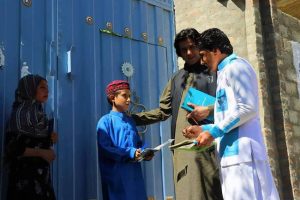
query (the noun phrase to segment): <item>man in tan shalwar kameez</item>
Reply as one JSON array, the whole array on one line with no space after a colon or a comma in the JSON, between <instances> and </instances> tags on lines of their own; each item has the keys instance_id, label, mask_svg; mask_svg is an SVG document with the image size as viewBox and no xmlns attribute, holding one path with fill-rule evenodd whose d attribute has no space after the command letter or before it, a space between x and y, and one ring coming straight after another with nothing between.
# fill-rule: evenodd
<instances>
[{"instance_id":1,"label":"man in tan shalwar kameez","mask_svg":"<svg viewBox=\"0 0 300 200\"><path fill-rule=\"evenodd\" d=\"M187 116L188 112L180 107L189 88L193 87L215 97L216 81L216 76L210 73L206 67L200 64L200 60L199 49L196 45L200 34L194 29L189 29L185 29L176 35L174 45L178 56L182 57L185 62L184 68L175 73L173 77L168 82L160 98L159 108L144 112L131 115L138 125L142 125L151 124L156 122L163 121L172 116L171 131L171 137L175 139L175 143L185 140L182 131L185 127L192 124L196 120L198 124L203 124L203 119L208 116L211 110L207 107L200 107L193 105L195 107L194 111ZM174 177L176 200L223 200L222 196L218 168L216 164L214 150L203 152L178 151L174 150L173 155Z\"/></svg>"}]
</instances>

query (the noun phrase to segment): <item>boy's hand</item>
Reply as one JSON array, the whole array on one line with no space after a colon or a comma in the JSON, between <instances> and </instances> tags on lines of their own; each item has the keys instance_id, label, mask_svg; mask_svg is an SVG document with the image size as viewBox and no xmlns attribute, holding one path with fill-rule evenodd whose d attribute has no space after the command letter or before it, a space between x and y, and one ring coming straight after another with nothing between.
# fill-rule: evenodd
<instances>
[{"instance_id":1,"label":"boy's hand","mask_svg":"<svg viewBox=\"0 0 300 200\"><path fill-rule=\"evenodd\" d=\"M142 150L141 149L137 149L135 152L135 159L134 157L135 161L137 161L141 159L141 154Z\"/></svg>"},{"instance_id":2,"label":"boy's hand","mask_svg":"<svg viewBox=\"0 0 300 200\"><path fill-rule=\"evenodd\" d=\"M149 152L145 157L144 160L149 161L154 157L154 152L153 151Z\"/></svg>"},{"instance_id":3,"label":"boy's hand","mask_svg":"<svg viewBox=\"0 0 300 200\"><path fill-rule=\"evenodd\" d=\"M57 143L58 139L58 134L56 132L52 132L51 135L51 137L50 137L53 144Z\"/></svg>"}]
</instances>

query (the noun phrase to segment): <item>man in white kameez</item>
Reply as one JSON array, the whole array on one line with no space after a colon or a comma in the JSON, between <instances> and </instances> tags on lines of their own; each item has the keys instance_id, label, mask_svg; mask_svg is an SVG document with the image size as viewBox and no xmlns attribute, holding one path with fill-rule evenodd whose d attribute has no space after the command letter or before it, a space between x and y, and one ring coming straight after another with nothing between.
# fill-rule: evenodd
<instances>
[{"instance_id":1,"label":"man in white kameez","mask_svg":"<svg viewBox=\"0 0 300 200\"><path fill-rule=\"evenodd\" d=\"M216 28L205 30L201 35L199 45L202 64L206 65L212 71L217 71L217 81L216 100L214 110L214 124L210 124L199 126L188 126L183 131L183 135L188 138L196 138L198 145L203 146L209 145L215 140L217 144L217 154L220 166L220 176L224 200L278 200L279 198L271 172L262 135L258 110L259 106L257 80L256 75L251 65L245 60L237 56L233 53L233 49L227 36L220 30Z\"/></svg>"}]
</instances>

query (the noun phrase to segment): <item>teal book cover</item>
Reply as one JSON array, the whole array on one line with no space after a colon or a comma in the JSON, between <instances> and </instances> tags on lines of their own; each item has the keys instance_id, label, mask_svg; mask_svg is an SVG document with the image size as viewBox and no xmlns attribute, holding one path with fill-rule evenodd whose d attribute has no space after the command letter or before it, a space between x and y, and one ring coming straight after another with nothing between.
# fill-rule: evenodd
<instances>
[{"instance_id":1,"label":"teal book cover","mask_svg":"<svg viewBox=\"0 0 300 200\"><path fill-rule=\"evenodd\" d=\"M197 105L200 106L210 106L215 104L215 97L200 91L192 87L188 90L183 103L182 102L181 108L182 108L190 112L194 109L189 106L188 107L188 103L192 103ZM212 112L208 117L207 120L208 120L212 122L214 121L213 114Z\"/></svg>"}]
</instances>

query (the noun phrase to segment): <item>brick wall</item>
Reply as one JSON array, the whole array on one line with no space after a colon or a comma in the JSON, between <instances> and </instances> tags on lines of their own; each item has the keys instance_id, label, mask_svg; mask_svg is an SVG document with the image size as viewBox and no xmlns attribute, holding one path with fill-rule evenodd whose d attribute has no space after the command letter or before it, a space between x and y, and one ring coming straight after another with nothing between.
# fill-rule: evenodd
<instances>
[{"instance_id":1,"label":"brick wall","mask_svg":"<svg viewBox=\"0 0 300 200\"><path fill-rule=\"evenodd\" d=\"M300 199L300 102L297 85L297 77L295 68L293 64L293 54L291 42L292 41L300 43L300 20L292 17L284 13L279 10L277 10L278 29L275 31L277 31L280 44L280 48L278 52L277 61L278 59L280 74L281 74L280 79L282 83L282 87L280 92L280 96L282 100L283 115L285 139L287 148L288 159L290 178L292 189L294 199Z\"/></svg>"},{"instance_id":2,"label":"brick wall","mask_svg":"<svg viewBox=\"0 0 300 200\"><path fill-rule=\"evenodd\" d=\"M208 28L217 27L224 31L229 37L237 54L248 59L256 71L259 83L260 109L261 122L269 159L276 185L282 199L300 199L300 102L297 90L297 79L295 69L293 65L292 49L290 41L296 41L300 42L300 24L299 20L291 17L277 10L276 4L276 0L267 0L263 1L255 0L215 0L211 1L203 0L174 0L175 4L175 12L176 28L177 32L188 27L193 27L200 31L200 32ZM179 64L181 67L183 62L179 60Z\"/></svg>"}]
</instances>

